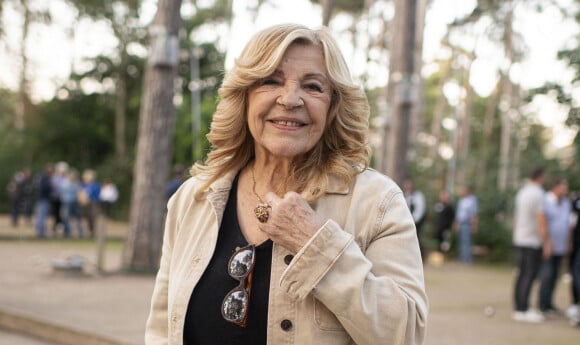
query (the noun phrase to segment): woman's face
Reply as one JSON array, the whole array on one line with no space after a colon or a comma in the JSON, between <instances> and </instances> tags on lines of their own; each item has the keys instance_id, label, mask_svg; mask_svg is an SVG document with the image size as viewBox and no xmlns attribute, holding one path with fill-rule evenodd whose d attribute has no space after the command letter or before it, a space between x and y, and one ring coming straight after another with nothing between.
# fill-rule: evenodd
<instances>
[{"instance_id":1,"label":"woman's face","mask_svg":"<svg viewBox=\"0 0 580 345\"><path fill-rule=\"evenodd\" d=\"M326 74L324 58L320 47L309 45L292 44L287 50L280 64L273 74L259 81L249 90L248 103L248 125L255 142L256 155L263 154L283 158L293 158L304 154L313 148L323 135L331 100L331 85Z\"/></svg>"}]
</instances>

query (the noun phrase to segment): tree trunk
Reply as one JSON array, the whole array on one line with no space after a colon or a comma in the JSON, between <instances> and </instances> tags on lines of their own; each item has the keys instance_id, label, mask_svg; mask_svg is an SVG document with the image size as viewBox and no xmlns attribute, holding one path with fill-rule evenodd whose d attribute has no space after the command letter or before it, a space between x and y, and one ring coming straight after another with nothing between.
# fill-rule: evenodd
<instances>
[{"instance_id":1,"label":"tree trunk","mask_svg":"<svg viewBox=\"0 0 580 345\"><path fill-rule=\"evenodd\" d=\"M336 0L322 0L320 1L322 8L322 25L324 26L328 26L330 21L332 17L332 14L336 4Z\"/></svg>"},{"instance_id":2,"label":"tree trunk","mask_svg":"<svg viewBox=\"0 0 580 345\"><path fill-rule=\"evenodd\" d=\"M407 156L409 135L412 123L411 118L419 103L420 65L422 46L422 34L425 0L396 0L395 5L394 31L390 62L389 83L387 87L387 119L381 147L377 155L377 168L393 178L397 183L401 183L407 176Z\"/></svg>"},{"instance_id":3,"label":"tree trunk","mask_svg":"<svg viewBox=\"0 0 580 345\"><path fill-rule=\"evenodd\" d=\"M22 6L23 14L22 36L20 50L21 68L19 78L19 84L17 101L15 107L15 113L14 126L18 131L22 131L26 126L26 116L30 108L31 104L29 93L29 82L27 74L28 64L28 59L26 47L27 41L28 41L29 31L32 19L32 14L28 4L28 0L20 0L20 6Z\"/></svg>"},{"instance_id":4,"label":"tree trunk","mask_svg":"<svg viewBox=\"0 0 580 345\"><path fill-rule=\"evenodd\" d=\"M521 88L519 84L513 84L511 112L514 117L511 119L513 123L512 130L512 142L515 144L513 148L513 153L511 158L512 164L510 172L510 176L507 186L512 189L517 189L520 182L520 175L521 151L525 143L520 134L521 129L520 124L522 120L520 110L522 101L521 92Z\"/></svg>"},{"instance_id":5,"label":"tree trunk","mask_svg":"<svg viewBox=\"0 0 580 345\"><path fill-rule=\"evenodd\" d=\"M503 87L504 80L504 76L500 74L500 77L493 92L489 95L487 99L483 125L483 143L490 143L493 130L494 127L499 96ZM487 184L488 186L488 176L489 166L488 161L490 157L491 145L483 145L481 158L479 161L477 169L478 172L477 177L477 189L480 190L484 189Z\"/></svg>"},{"instance_id":6,"label":"tree trunk","mask_svg":"<svg viewBox=\"0 0 580 345\"><path fill-rule=\"evenodd\" d=\"M415 17L416 21L415 25L416 29L415 35L414 62L415 66L414 68L416 77L413 83L415 86L416 100L411 110L409 143L412 150L416 143L416 138L418 137L419 133L423 131L424 123L423 108L424 110L424 81L421 76L421 72L423 60L423 50L422 46L427 4L427 0L417 0Z\"/></svg>"},{"instance_id":7,"label":"tree trunk","mask_svg":"<svg viewBox=\"0 0 580 345\"><path fill-rule=\"evenodd\" d=\"M497 185L500 192L506 191L508 181L509 165L509 157L510 153L512 124L510 116L511 105L512 101L511 101L513 85L508 81L504 96L501 102L505 102L506 104L510 104L510 109L502 110L501 115L501 125L502 123L500 142L500 161Z\"/></svg>"},{"instance_id":8,"label":"tree trunk","mask_svg":"<svg viewBox=\"0 0 580 345\"><path fill-rule=\"evenodd\" d=\"M457 172L457 185L461 186L466 185L470 164L468 164L468 158L471 135L471 131L473 100L473 89L469 81L471 64L473 61L473 57L469 56L470 60L468 67L466 65L464 81L465 97L463 104L463 112L461 120L460 135L458 151L459 164L459 168Z\"/></svg>"},{"instance_id":9,"label":"tree trunk","mask_svg":"<svg viewBox=\"0 0 580 345\"><path fill-rule=\"evenodd\" d=\"M153 271L158 268L161 249L165 211L165 186L170 164L175 109L173 105L174 85L177 70L179 51L178 31L181 25L180 12L181 0L160 0L155 18L150 29L151 38L150 51L145 73L143 97L141 105L136 159L130 217L129 232L123 255L123 268L135 271Z\"/></svg>"},{"instance_id":10,"label":"tree trunk","mask_svg":"<svg viewBox=\"0 0 580 345\"><path fill-rule=\"evenodd\" d=\"M432 121L431 124L431 134L435 140L435 144L430 147L429 150L428 156L434 163L437 155L437 149L441 139L441 125L447 102L443 90L445 84L449 79L452 70L451 66L456 56L454 48L451 57L442 67L443 71L438 85L438 97L434 108Z\"/></svg>"},{"instance_id":11,"label":"tree trunk","mask_svg":"<svg viewBox=\"0 0 580 345\"><path fill-rule=\"evenodd\" d=\"M504 50L510 64L505 73L504 84L502 90L502 95L500 99L501 123L502 123L500 147L500 162L497 185L500 192L504 192L507 187L509 172L509 158L511 145L512 131L512 124L510 116L514 100L514 86L509 77L509 71L514 61L513 32L513 12L506 14L504 37ZM503 104L507 106L501 106Z\"/></svg>"},{"instance_id":12,"label":"tree trunk","mask_svg":"<svg viewBox=\"0 0 580 345\"><path fill-rule=\"evenodd\" d=\"M124 166L127 161L126 128L127 90L127 77L126 73L127 65L127 56L125 46L123 43L121 52L122 57L117 76L115 107L115 155L118 164Z\"/></svg>"}]
</instances>

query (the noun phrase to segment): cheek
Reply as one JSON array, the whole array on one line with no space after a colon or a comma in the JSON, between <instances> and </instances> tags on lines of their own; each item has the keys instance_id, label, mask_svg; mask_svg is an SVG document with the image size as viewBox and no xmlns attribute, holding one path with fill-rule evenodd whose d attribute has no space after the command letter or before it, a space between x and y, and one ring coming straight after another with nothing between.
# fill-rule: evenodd
<instances>
[{"instance_id":1,"label":"cheek","mask_svg":"<svg viewBox=\"0 0 580 345\"><path fill-rule=\"evenodd\" d=\"M261 121L260 120L260 109L259 104L260 103L255 100L253 102L250 98L248 103L246 119L249 126L251 130L255 130L258 126L260 126Z\"/></svg>"},{"instance_id":2,"label":"cheek","mask_svg":"<svg viewBox=\"0 0 580 345\"><path fill-rule=\"evenodd\" d=\"M317 125L318 128L319 126L319 130L323 130L327 127L331 120L329 110L331 109L328 105L323 103L317 106L316 109L313 109L314 117L315 117L314 121L316 121Z\"/></svg>"}]
</instances>

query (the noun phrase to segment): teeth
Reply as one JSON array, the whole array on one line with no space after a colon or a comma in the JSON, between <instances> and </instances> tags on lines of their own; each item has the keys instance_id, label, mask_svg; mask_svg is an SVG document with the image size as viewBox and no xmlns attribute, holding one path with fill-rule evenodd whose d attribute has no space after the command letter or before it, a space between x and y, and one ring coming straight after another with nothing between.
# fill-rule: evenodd
<instances>
[{"instance_id":1,"label":"teeth","mask_svg":"<svg viewBox=\"0 0 580 345\"><path fill-rule=\"evenodd\" d=\"M274 123L281 125L293 127L297 127L301 126L301 123L297 122L289 121L274 121Z\"/></svg>"}]
</instances>

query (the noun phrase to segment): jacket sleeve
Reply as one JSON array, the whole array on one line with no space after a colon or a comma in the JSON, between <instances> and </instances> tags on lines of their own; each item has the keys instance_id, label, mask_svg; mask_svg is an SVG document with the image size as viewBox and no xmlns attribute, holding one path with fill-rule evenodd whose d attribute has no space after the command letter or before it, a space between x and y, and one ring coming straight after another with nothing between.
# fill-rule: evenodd
<instances>
[{"instance_id":1,"label":"jacket sleeve","mask_svg":"<svg viewBox=\"0 0 580 345\"><path fill-rule=\"evenodd\" d=\"M382 192L372 209L357 209L354 223L367 228L356 230L370 233L368 244L364 244L362 250L352 234L342 229L336 222L329 220L301 250L281 278L281 286L295 299L305 298L310 293L333 313L356 344L387 344L402 345L421 344L424 338L427 314L427 298L425 292L422 262L413 220L401 192L397 189Z\"/></svg>"},{"instance_id":2,"label":"jacket sleeve","mask_svg":"<svg viewBox=\"0 0 580 345\"><path fill-rule=\"evenodd\" d=\"M159 269L156 278L153 292L151 302L150 312L146 323L145 340L145 345L164 345L168 344L168 323L168 284L170 261L172 254L173 241L171 229L174 229L174 217L168 215L166 219L163 240L162 252Z\"/></svg>"}]
</instances>

